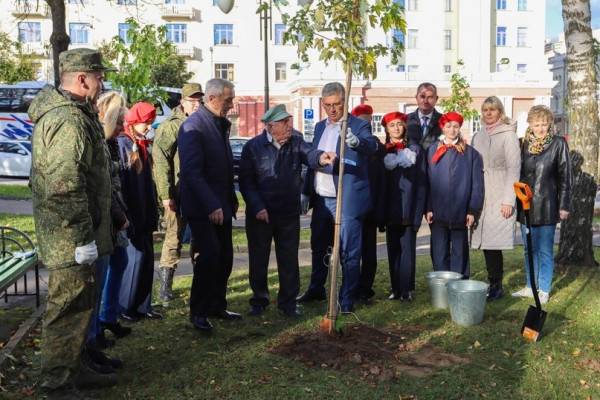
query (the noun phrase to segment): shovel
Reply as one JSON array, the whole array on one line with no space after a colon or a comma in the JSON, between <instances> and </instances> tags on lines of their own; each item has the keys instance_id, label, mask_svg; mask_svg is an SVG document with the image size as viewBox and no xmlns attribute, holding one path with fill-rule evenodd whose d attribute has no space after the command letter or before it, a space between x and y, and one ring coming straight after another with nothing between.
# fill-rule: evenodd
<instances>
[{"instance_id":1,"label":"shovel","mask_svg":"<svg viewBox=\"0 0 600 400\"><path fill-rule=\"evenodd\" d=\"M526 225L526 237L528 252L528 271L533 295L535 302L535 306L529 306L526 316L521 329L521 333L524 338L531 342L535 342L539 340L542 328L546 319L547 313L543 310L539 299L534 272L533 248L531 235L530 206L533 195L531 189L527 184L517 181L514 185L514 189L517 197L521 202L524 213Z\"/></svg>"}]
</instances>

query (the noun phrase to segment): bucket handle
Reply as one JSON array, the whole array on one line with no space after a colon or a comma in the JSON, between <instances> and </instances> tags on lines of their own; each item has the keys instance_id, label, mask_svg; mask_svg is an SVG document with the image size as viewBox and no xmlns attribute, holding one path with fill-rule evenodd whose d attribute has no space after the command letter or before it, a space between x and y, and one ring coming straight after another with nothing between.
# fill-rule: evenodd
<instances>
[{"instance_id":1,"label":"bucket handle","mask_svg":"<svg viewBox=\"0 0 600 400\"><path fill-rule=\"evenodd\" d=\"M533 198L533 194L530 187L526 183L520 182L515 182L513 186L516 196L520 200L524 210L530 210L531 199Z\"/></svg>"}]
</instances>

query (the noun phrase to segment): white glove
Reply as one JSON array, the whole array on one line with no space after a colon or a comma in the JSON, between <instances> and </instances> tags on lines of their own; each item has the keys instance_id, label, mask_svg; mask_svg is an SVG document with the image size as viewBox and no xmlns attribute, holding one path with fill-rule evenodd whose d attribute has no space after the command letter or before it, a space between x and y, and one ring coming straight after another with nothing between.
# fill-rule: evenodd
<instances>
[{"instance_id":1,"label":"white glove","mask_svg":"<svg viewBox=\"0 0 600 400\"><path fill-rule=\"evenodd\" d=\"M412 166L416 160L416 153L415 153L409 149L404 149L397 152L397 161L399 166L403 168L406 168Z\"/></svg>"},{"instance_id":2,"label":"white glove","mask_svg":"<svg viewBox=\"0 0 600 400\"><path fill-rule=\"evenodd\" d=\"M348 128L345 143L351 148L357 148L360 142L359 138L355 135L353 134L352 129Z\"/></svg>"},{"instance_id":3,"label":"white glove","mask_svg":"<svg viewBox=\"0 0 600 400\"><path fill-rule=\"evenodd\" d=\"M403 151L407 158L410 162L410 165L414 165L415 164L417 155L416 152L408 148L405 148Z\"/></svg>"},{"instance_id":4,"label":"white glove","mask_svg":"<svg viewBox=\"0 0 600 400\"><path fill-rule=\"evenodd\" d=\"M93 241L83 246L77 247L75 250L75 261L79 264L92 264L98 257L98 253L96 244L94 239Z\"/></svg>"},{"instance_id":5,"label":"white glove","mask_svg":"<svg viewBox=\"0 0 600 400\"><path fill-rule=\"evenodd\" d=\"M391 153L386 155L383 160L385 168L388 170L391 170L395 169L398 164L398 160L396 154Z\"/></svg>"},{"instance_id":6,"label":"white glove","mask_svg":"<svg viewBox=\"0 0 600 400\"><path fill-rule=\"evenodd\" d=\"M301 212L304 216L305 215L308 213L309 207L309 200L310 200L309 196L305 195L306 194L301 194Z\"/></svg>"}]
</instances>

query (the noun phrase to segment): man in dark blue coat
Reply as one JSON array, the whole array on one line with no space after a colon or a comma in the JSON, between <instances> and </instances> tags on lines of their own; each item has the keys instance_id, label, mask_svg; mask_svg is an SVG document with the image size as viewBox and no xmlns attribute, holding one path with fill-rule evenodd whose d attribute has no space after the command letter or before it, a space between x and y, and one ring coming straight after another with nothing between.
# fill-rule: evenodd
<instances>
[{"instance_id":1,"label":"man in dark blue coat","mask_svg":"<svg viewBox=\"0 0 600 400\"><path fill-rule=\"evenodd\" d=\"M298 255L300 224L300 197L302 186L302 164L307 165L311 146L304 141L301 136L292 133L292 117L286 110L284 105L278 105L267 111L261 120L265 123L265 129L260 135L252 139L244 146L241 157L239 175L240 190L246 203L246 232L248 240L249 262L249 279L253 294L250 300L250 315L261 315L269 304L268 275L268 266L272 239L275 243L279 280L278 307L286 316L295 317L300 315L296 305L296 298L300 287Z\"/></svg>"},{"instance_id":2,"label":"man in dark blue coat","mask_svg":"<svg viewBox=\"0 0 600 400\"><path fill-rule=\"evenodd\" d=\"M190 321L198 329L207 333L213 329L208 317L214 317L228 320L241 319L239 314L227 311L226 290L233 263L232 228L231 218L235 218L238 204L234 189L232 155L229 139L230 122L226 118L227 112L233 107L234 87L231 82L221 79L212 79L207 82L205 96L205 103L182 124L177 140L181 167L180 184L181 212L188 220L194 241L198 243L199 256L195 260L190 299Z\"/></svg>"},{"instance_id":3,"label":"man in dark blue coat","mask_svg":"<svg viewBox=\"0 0 600 400\"><path fill-rule=\"evenodd\" d=\"M341 229L341 259L343 278L339 297L342 312L351 312L358 293L362 237L362 224L364 217L372 205L368 176L369 156L374 155L378 148L378 140L372 135L370 122L348 115L348 132L345 142L345 160L336 159L335 165L322 167L319 159L323 153L331 152L340 153L340 135L343 113L345 93L344 87L336 81L325 85L322 90L322 105L329 117L316 124L312 150L308 158L310 169L307 177L306 194L310 195L313 211L311 225L312 273L309 288L297 301L303 302L325 298L325 284L328 271L328 256L333 242L339 162L345 162L345 171L343 179L343 203Z\"/></svg>"}]
</instances>

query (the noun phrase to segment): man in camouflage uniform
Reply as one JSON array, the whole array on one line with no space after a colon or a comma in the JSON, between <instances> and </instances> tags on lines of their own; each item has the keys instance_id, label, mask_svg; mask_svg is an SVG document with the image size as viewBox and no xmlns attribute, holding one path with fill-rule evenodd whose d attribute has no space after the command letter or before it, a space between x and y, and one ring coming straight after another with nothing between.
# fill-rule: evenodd
<instances>
[{"instance_id":1,"label":"man in camouflage uniform","mask_svg":"<svg viewBox=\"0 0 600 400\"><path fill-rule=\"evenodd\" d=\"M33 197L33 211L40 259L49 270L47 307L43 322L41 353L43 389L55 398L76 398L80 396L73 387L104 386L116 384L115 373L101 374L83 350L95 300L95 291L93 265L98 256L110 254L112 250L110 209L111 201L111 186L108 156L101 125L94 106L103 86L105 67L98 51L81 48L62 52L59 57L61 76L61 88L46 86L34 100L29 109L29 116L35 124L32 140L32 165L30 181Z\"/></svg>"},{"instance_id":2,"label":"man in camouflage uniform","mask_svg":"<svg viewBox=\"0 0 600 400\"><path fill-rule=\"evenodd\" d=\"M159 295L160 300L166 305L173 298L172 289L173 276L181 255L181 242L186 223L182 219L177 209L178 201L179 159L177 151L177 136L181 125L187 117L198 109L202 101L203 94L201 85L197 83L186 83L182 89L182 96L180 105L173 110L173 114L160 124L156 132L153 147L154 175L157 191L164 208L164 218L166 229L159 265L160 286Z\"/></svg>"}]
</instances>

